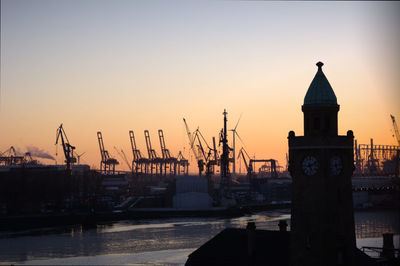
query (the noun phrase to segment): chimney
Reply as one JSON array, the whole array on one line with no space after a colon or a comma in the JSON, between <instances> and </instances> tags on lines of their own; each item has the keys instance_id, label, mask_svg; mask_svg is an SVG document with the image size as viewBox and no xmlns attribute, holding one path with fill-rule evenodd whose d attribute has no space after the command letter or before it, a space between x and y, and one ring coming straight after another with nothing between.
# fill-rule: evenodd
<instances>
[{"instance_id":1,"label":"chimney","mask_svg":"<svg viewBox=\"0 0 400 266\"><path fill-rule=\"evenodd\" d=\"M248 255L249 257L253 257L255 249L255 231L256 227L255 222L248 222L246 229L247 229L248 243Z\"/></svg>"},{"instance_id":2,"label":"chimney","mask_svg":"<svg viewBox=\"0 0 400 266\"><path fill-rule=\"evenodd\" d=\"M389 259L394 258L394 246L393 237L393 233L387 233L383 234L383 249L380 255L381 257Z\"/></svg>"},{"instance_id":3,"label":"chimney","mask_svg":"<svg viewBox=\"0 0 400 266\"><path fill-rule=\"evenodd\" d=\"M283 232L287 231L287 227L288 225L286 221L287 220L280 220L278 225L279 227L279 231Z\"/></svg>"}]
</instances>

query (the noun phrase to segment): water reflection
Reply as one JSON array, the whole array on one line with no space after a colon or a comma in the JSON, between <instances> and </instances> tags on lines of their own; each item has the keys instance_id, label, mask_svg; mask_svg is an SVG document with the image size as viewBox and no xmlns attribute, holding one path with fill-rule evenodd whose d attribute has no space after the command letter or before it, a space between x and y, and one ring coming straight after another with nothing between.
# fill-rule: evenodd
<instances>
[{"instance_id":1,"label":"water reflection","mask_svg":"<svg viewBox=\"0 0 400 266\"><path fill-rule=\"evenodd\" d=\"M369 211L365 211L363 212L356 212L355 217L356 237L361 239L362 238L367 238L382 237L382 233L388 233L399 234L399 226L400 228L399 219L399 212L395 211L377 211L373 212Z\"/></svg>"},{"instance_id":2,"label":"water reflection","mask_svg":"<svg viewBox=\"0 0 400 266\"><path fill-rule=\"evenodd\" d=\"M255 221L258 229L278 230L278 220L285 219L290 225L290 210L280 210L282 211L264 212L253 215L228 219L220 218L180 218L157 220L133 220L111 223L99 224L96 228L86 229L79 226L64 228L50 228L20 232L1 232L0 237L0 262L20 262L40 259L103 255L108 254L133 254L149 252L168 250L191 250L200 246L222 230L228 227L245 228L248 221ZM361 243L359 239L382 237L382 233L389 232L399 235L399 213L394 211L365 211L355 213L357 243Z\"/></svg>"}]
</instances>

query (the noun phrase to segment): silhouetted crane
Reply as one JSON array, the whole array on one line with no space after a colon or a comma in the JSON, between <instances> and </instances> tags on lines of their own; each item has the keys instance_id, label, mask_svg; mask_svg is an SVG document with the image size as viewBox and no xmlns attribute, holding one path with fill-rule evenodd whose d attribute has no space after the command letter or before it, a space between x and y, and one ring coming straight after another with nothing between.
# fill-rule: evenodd
<instances>
[{"instance_id":1,"label":"silhouetted crane","mask_svg":"<svg viewBox=\"0 0 400 266\"><path fill-rule=\"evenodd\" d=\"M147 130L144 131L146 143L148 153L148 157L150 162L150 173L153 174L153 168L157 169L156 170L156 174L158 174L160 172L161 175L162 173L161 160L158 156L156 152L152 147L150 138L149 131Z\"/></svg>"},{"instance_id":2,"label":"silhouetted crane","mask_svg":"<svg viewBox=\"0 0 400 266\"><path fill-rule=\"evenodd\" d=\"M197 161L199 172L199 176L201 176L202 172L204 169L205 162L203 161L202 156L199 151L194 148L195 138L194 134L191 133L188 126L186 121L184 117L183 119L189 140L190 147Z\"/></svg>"},{"instance_id":3,"label":"silhouetted crane","mask_svg":"<svg viewBox=\"0 0 400 266\"><path fill-rule=\"evenodd\" d=\"M55 145L57 145L60 138L61 138L61 144L63 148L64 156L65 156L66 170L70 172L72 171L72 165L76 162L76 158L74 157L74 153L75 147L70 144L66 134L63 128L63 124L61 124L58 128L56 132L56 141Z\"/></svg>"},{"instance_id":4,"label":"silhouetted crane","mask_svg":"<svg viewBox=\"0 0 400 266\"><path fill-rule=\"evenodd\" d=\"M132 167L130 163L129 163L127 158L126 155L122 149L119 151L117 147L114 146L114 150L115 149L117 153L124 162L132 172Z\"/></svg>"},{"instance_id":5,"label":"silhouetted crane","mask_svg":"<svg viewBox=\"0 0 400 266\"><path fill-rule=\"evenodd\" d=\"M175 175L176 173L176 167L177 159L172 156L171 155L169 149L166 148L164 135L162 129L158 130L159 137L161 149L163 162L162 163L164 166L164 173L165 175L167 171L167 167L168 165L171 174Z\"/></svg>"},{"instance_id":6,"label":"silhouetted crane","mask_svg":"<svg viewBox=\"0 0 400 266\"><path fill-rule=\"evenodd\" d=\"M110 157L110 156L107 150L105 150L102 135L101 131L97 132L98 139L100 150L101 156L100 171L105 173L106 174L110 174L110 173L114 174L115 172L115 166L119 164L119 162L115 159Z\"/></svg>"},{"instance_id":7,"label":"silhouetted crane","mask_svg":"<svg viewBox=\"0 0 400 266\"><path fill-rule=\"evenodd\" d=\"M237 158L239 159L241 156L247 171L247 175L250 177L252 175L253 171L252 164L250 163L251 159L246 150L242 147L240 150ZM249 160L249 164L248 162L247 160Z\"/></svg>"},{"instance_id":8,"label":"silhouetted crane","mask_svg":"<svg viewBox=\"0 0 400 266\"><path fill-rule=\"evenodd\" d=\"M391 117L394 129L396 138L399 146L400 146L400 136L396 121L395 122L395 117L392 115L389 116Z\"/></svg>"}]
</instances>

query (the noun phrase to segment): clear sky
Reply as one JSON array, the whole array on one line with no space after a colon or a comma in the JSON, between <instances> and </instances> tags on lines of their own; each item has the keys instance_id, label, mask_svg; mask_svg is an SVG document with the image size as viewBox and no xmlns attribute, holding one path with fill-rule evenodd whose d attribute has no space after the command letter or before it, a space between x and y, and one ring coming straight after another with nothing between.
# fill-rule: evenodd
<instances>
[{"instance_id":1,"label":"clear sky","mask_svg":"<svg viewBox=\"0 0 400 266\"><path fill-rule=\"evenodd\" d=\"M301 106L307 89L317 70L315 63L320 60L325 63L323 69L335 92L341 107L339 114L339 133L344 134L351 128L360 143L368 143L372 137L376 144L394 145L393 130L389 114L393 114L400 123L400 49L400 2L347 2L191 1L128 1L74 0L68 1L2 1L1 2L1 48L0 151L4 151L12 145L24 152L28 146L38 147L55 156L55 131L62 122L71 143L76 146L78 153L86 152L81 162L98 167L100 160L96 131L102 130L106 148L120 160L113 147L123 149L131 160L128 130L134 130L139 148L145 153L144 129L150 130L153 145L160 154L157 129L163 129L167 147L175 156L180 149L189 158L188 141L182 118L186 118L192 131L198 127L211 144L212 135L217 137L222 125L222 112L225 107L228 112L228 127L233 128L242 112L243 116L237 129L245 143L248 153L264 159L275 158L284 167L288 132L293 129L297 135L303 135ZM63 163L61 147L58 147L57 163ZM198 170L193 161L191 171Z\"/></svg>"}]
</instances>

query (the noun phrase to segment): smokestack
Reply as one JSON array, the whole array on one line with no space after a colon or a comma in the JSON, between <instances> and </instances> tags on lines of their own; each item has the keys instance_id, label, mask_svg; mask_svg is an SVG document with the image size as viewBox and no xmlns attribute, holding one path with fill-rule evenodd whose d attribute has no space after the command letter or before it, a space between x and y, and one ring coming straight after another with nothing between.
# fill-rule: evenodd
<instances>
[{"instance_id":1,"label":"smokestack","mask_svg":"<svg viewBox=\"0 0 400 266\"><path fill-rule=\"evenodd\" d=\"M287 220L280 220L278 225L279 227L279 231L284 232L282 231L287 231L287 227L288 225L286 221Z\"/></svg>"},{"instance_id":2,"label":"smokestack","mask_svg":"<svg viewBox=\"0 0 400 266\"><path fill-rule=\"evenodd\" d=\"M389 259L394 258L394 246L393 237L393 233L387 233L383 234L383 249L380 255L381 257Z\"/></svg>"}]
</instances>

